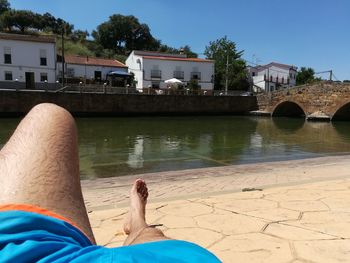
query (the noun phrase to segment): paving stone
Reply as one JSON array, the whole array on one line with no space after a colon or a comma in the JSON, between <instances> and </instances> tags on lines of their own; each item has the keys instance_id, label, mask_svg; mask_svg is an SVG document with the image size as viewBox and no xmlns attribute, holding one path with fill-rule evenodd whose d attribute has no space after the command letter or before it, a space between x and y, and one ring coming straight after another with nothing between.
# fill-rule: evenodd
<instances>
[{"instance_id":1,"label":"paving stone","mask_svg":"<svg viewBox=\"0 0 350 263\"><path fill-rule=\"evenodd\" d=\"M321 201L284 201L279 203L280 205L280 207L288 209L302 212L305 211L327 211L330 209Z\"/></svg>"},{"instance_id":2,"label":"paving stone","mask_svg":"<svg viewBox=\"0 0 350 263\"><path fill-rule=\"evenodd\" d=\"M299 218L300 214L299 212L282 208L276 208L272 209L265 209L249 212L247 212L247 215L255 216L256 217L267 220L275 222L278 221L292 220L296 220Z\"/></svg>"},{"instance_id":3,"label":"paving stone","mask_svg":"<svg viewBox=\"0 0 350 263\"><path fill-rule=\"evenodd\" d=\"M224 201L221 202L214 205L217 208L228 210L234 212L244 212L257 211L261 210L277 208L278 204L274 201L265 200L261 199L244 199L246 200L238 199L237 200L233 199L227 202L225 198Z\"/></svg>"},{"instance_id":4,"label":"paving stone","mask_svg":"<svg viewBox=\"0 0 350 263\"><path fill-rule=\"evenodd\" d=\"M167 216L163 216L159 221L159 223L163 224L168 228L178 228L193 227L197 227L196 221L191 217L187 217L170 215L165 215Z\"/></svg>"},{"instance_id":5,"label":"paving stone","mask_svg":"<svg viewBox=\"0 0 350 263\"><path fill-rule=\"evenodd\" d=\"M293 259L289 244L287 241L277 238L269 236L259 233L250 234L235 236L230 236L225 238L209 248L220 258L225 262L248 262L285 263L290 263Z\"/></svg>"},{"instance_id":6,"label":"paving stone","mask_svg":"<svg viewBox=\"0 0 350 263\"><path fill-rule=\"evenodd\" d=\"M323 190L308 189L310 190L305 191L305 189L290 189L286 192L288 193L280 194L266 194L266 195L265 199L279 201L304 201L302 200L310 201L314 201L318 200L322 198L329 197L327 196L331 194L326 192Z\"/></svg>"},{"instance_id":7,"label":"paving stone","mask_svg":"<svg viewBox=\"0 0 350 263\"><path fill-rule=\"evenodd\" d=\"M261 220L243 215L222 211L220 212L213 213L209 215L205 215L194 217L199 227L216 231L218 231L226 235L230 235L241 234L245 233L258 232L262 230L267 223L266 221Z\"/></svg>"},{"instance_id":8,"label":"paving stone","mask_svg":"<svg viewBox=\"0 0 350 263\"><path fill-rule=\"evenodd\" d=\"M198 244L203 247L207 247L221 239L223 235L214 231L198 228L179 228L175 229L170 229L165 231L165 235L173 239L185 240L191 242Z\"/></svg>"},{"instance_id":9,"label":"paving stone","mask_svg":"<svg viewBox=\"0 0 350 263\"><path fill-rule=\"evenodd\" d=\"M159 209L157 210L165 214L170 215L175 215L175 216L179 215L187 217L209 214L213 211L213 208L199 203L187 202L176 202L172 203L171 204L171 205L166 206Z\"/></svg>"},{"instance_id":10,"label":"paving stone","mask_svg":"<svg viewBox=\"0 0 350 263\"><path fill-rule=\"evenodd\" d=\"M291 226L277 223L272 223L265 229L264 234L268 234L287 240L305 240L334 239L334 236L329 235L320 233L320 232L308 230L300 227L295 226Z\"/></svg>"},{"instance_id":11,"label":"paving stone","mask_svg":"<svg viewBox=\"0 0 350 263\"><path fill-rule=\"evenodd\" d=\"M294 246L298 257L307 260L314 262L322 263L339 262L350 262L350 239L346 240L328 240L306 241L300 241L294 242Z\"/></svg>"}]
</instances>

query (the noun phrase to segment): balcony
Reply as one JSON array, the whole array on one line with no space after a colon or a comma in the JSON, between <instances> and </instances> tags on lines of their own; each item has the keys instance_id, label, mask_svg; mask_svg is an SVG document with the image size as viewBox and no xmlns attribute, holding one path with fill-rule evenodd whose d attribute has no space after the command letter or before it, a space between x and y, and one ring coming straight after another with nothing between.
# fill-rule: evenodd
<instances>
[{"instance_id":1,"label":"balcony","mask_svg":"<svg viewBox=\"0 0 350 263\"><path fill-rule=\"evenodd\" d=\"M174 71L173 77L178 79L183 80L184 78L184 71Z\"/></svg>"},{"instance_id":2,"label":"balcony","mask_svg":"<svg viewBox=\"0 0 350 263\"><path fill-rule=\"evenodd\" d=\"M154 79L161 79L161 70L151 70L151 78Z\"/></svg>"},{"instance_id":3,"label":"balcony","mask_svg":"<svg viewBox=\"0 0 350 263\"><path fill-rule=\"evenodd\" d=\"M201 72L191 72L191 79L196 80L201 80Z\"/></svg>"}]
</instances>

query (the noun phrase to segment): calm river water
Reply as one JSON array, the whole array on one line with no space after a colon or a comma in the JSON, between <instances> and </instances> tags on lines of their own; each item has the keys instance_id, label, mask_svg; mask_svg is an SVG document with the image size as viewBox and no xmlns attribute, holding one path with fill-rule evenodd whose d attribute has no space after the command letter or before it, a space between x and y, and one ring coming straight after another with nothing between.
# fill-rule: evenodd
<instances>
[{"instance_id":1,"label":"calm river water","mask_svg":"<svg viewBox=\"0 0 350 263\"><path fill-rule=\"evenodd\" d=\"M153 117L131 118L87 118L77 119L79 134L80 147L81 173L83 178L110 177L161 171L165 171L248 163L307 158L329 155L350 154L350 122L328 123L322 123L306 122L300 119L244 117L228 116L223 117L213 116L211 117ZM19 119L0 119L0 147L4 144L17 125Z\"/></svg>"}]
</instances>

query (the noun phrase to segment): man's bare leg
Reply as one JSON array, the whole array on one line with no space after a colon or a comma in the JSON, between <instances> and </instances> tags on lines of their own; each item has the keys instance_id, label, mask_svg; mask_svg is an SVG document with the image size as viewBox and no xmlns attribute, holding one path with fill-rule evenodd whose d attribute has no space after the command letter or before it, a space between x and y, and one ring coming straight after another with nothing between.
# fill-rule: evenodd
<instances>
[{"instance_id":1,"label":"man's bare leg","mask_svg":"<svg viewBox=\"0 0 350 263\"><path fill-rule=\"evenodd\" d=\"M74 120L70 114L64 109L52 104L41 104L34 107L21 122L10 139L0 152L0 204L26 204L38 206L60 214L73 222L95 243L84 203L80 183L77 133Z\"/></svg>"},{"instance_id":2,"label":"man's bare leg","mask_svg":"<svg viewBox=\"0 0 350 263\"><path fill-rule=\"evenodd\" d=\"M124 226L124 231L128 236L124 243L125 246L128 245L144 243L154 241L165 240L170 238L165 237L162 231L148 226L145 219L145 213L148 194L148 190L145 181L139 179L135 181L135 182L130 192L130 209L129 213L128 218Z\"/></svg>"}]
</instances>

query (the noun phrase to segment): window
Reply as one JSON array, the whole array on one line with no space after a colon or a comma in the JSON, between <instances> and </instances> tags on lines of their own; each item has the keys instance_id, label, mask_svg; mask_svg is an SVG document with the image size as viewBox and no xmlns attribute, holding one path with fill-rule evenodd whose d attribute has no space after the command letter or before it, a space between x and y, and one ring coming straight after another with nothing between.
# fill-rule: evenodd
<instances>
[{"instance_id":1,"label":"window","mask_svg":"<svg viewBox=\"0 0 350 263\"><path fill-rule=\"evenodd\" d=\"M4 47L4 64L12 64L11 49L10 47Z\"/></svg>"},{"instance_id":2,"label":"window","mask_svg":"<svg viewBox=\"0 0 350 263\"><path fill-rule=\"evenodd\" d=\"M155 69L151 70L151 78L161 78L161 70L158 70Z\"/></svg>"},{"instance_id":3,"label":"window","mask_svg":"<svg viewBox=\"0 0 350 263\"><path fill-rule=\"evenodd\" d=\"M40 81L43 82L47 82L48 81L48 77L47 73L40 73Z\"/></svg>"},{"instance_id":4,"label":"window","mask_svg":"<svg viewBox=\"0 0 350 263\"><path fill-rule=\"evenodd\" d=\"M12 72L8 71L5 71L5 80L8 81L12 81L13 79L13 77Z\"/></svg>"},{"instance_id":5,"label":"window","mask_svg":"<svg viewBox=\"0 0 350 263\"><path fill-rule=\"evenodd\" d=\"M255 72L252 72L252 76L254 77L255 76Z\"/></svg>"},{"instance_id":6,"label":"window","mask_svg":"<svg viewBox=\"0 0 350 263\"><path fill-rule=\"evenodd\" d=\"M191 79L198 80L202 79L201 78L201 72L191 72Z\"/></svg>"},{"instance_id":7,"label":"window","mask_svg":"<svg viewBox=\"0 0 350 263\"><path fill-rule=\"evenodd\" d=\"M47 66L47 61L46 50L42 49L40 51L40 65L43 66Z\"/></svg>"}]
</instances>

